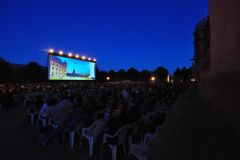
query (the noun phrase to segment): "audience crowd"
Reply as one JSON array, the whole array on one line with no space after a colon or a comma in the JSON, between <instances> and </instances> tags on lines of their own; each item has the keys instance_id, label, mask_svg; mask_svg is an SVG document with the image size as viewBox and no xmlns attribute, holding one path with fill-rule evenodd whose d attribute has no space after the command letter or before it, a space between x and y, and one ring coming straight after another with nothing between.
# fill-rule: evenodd
<instances>
[{"instance_id":1,"label":"audience crowd","mask_svg":"<svg viewBox=\"0 0 240 160\"><path fill-rule=\"evenodd\" d=\"M169 110L179 94L185 91L186 89L197 86L195 82L181 83L158 83L154 82L150 83L128 82L129 83L117 82L100 83L96 82L87 82L83 83L77 82L70 82L68 83L61 82L57 83L48 83L22 84L12 84L0 86L0 100L2 108L13 107L24 107L26 110L26 116L29 120L32 119L31 123L39 128L39 143L44 146L50 143L54 138L58 138L61 143L65 134L65 138L68 133L78 133L73 136L80 135L80 139L84 137L81 136L83 129L91 126L95 122L100 119L104 120L104 125L99 129L92 130L89 134L100 137L105 134L109 135L113 135L122 127L131 124L135 125L128 131L131 138L131 143L139 143L143 138L145 134L152 133L156 133L162 124ZM108 144L116 144L119 139L115 138L106 140Z\"/></svg>"}]
</instances>

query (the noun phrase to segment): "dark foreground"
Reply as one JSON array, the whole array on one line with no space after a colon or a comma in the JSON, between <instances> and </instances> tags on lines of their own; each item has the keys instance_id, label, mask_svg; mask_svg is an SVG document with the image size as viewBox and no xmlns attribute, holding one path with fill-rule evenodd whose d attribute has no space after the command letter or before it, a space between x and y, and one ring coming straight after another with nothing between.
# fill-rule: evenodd
<instances>
[{"instance_id":1,"label":"dark foreground","mask_svg":"<svg viewBox=\"0 0 240 160\"><path fill-rule=\"evenodd\" d=\"M158 137L153 141L151 153L149 159L154 160L232 160L239 159L239 148L236 140L235 140L233 131L224 122L224 118L214 113L215 108L210 106L204 102L198 90L188 90L177 99L163 124L162 129Z\"/></svg>"},{"instance_id":2,"label":"dark foreground","mask_svg":"<svg viewBox=\"0 0 240 160\"><path fill-rule=\"evenodd\" d=\"M32 128L28 122L26 122L24 118L25 112L23 108L13 108L9 109L4 109L0 110L0 159L3 160L48 160L52 159L63 160L78 160L99 159L99 151L96 151L93 157L88 156L87 144L83 144L83 146L81 149L77 146L73 149L70 148L68 144L61 144L60 145L58 141L54 141L48 145L44 148L38 144L38 137L39 133L37 128ZM103 159L111 159L111 153L106 150L106 152ZM119 156L121 157L118 159L126 159L120 156L121 152L119 149L120 153Z\"/></svg>"},{"instance_id":3,"label":"dark foreground","mask_svg":"<svg viewBox=\"0 0 240 160\"><path fill-rule=\"evenodd\" d=\"M220 117L213 114L213 109L208 107L207 105L203 103L197 90L190 90L180 96L168 114L168 116L158 137L154 141L152 145L152 150L149 159L154 160L171 160L180 159L185 160L190 159L201 160L210 159L208 160L217 159L238 159L238 148L233 136L233 134L229 128L225 126ZM38 141L38 132L37 128L32 128L29 123L24 120L25 111L21 108L13 108L9 109L4 109L0 110L0 160L18 160L22 159L27 160L47 160L51 159L66 160L78 160L99 159L99 151L100 147L97 147L93 157L89 157L88 154L87 145L83 144L82 150L77 146L73 149L70 148L68 144L60 144L56 141L54 141L45 148L39 146ZM111 153L108 150L104 155L103 160L111 160ZM121 150L119 150L119 154L118 160L123 159L127 159L127 157L121 156Z\"/></svg>"}]
</instances>

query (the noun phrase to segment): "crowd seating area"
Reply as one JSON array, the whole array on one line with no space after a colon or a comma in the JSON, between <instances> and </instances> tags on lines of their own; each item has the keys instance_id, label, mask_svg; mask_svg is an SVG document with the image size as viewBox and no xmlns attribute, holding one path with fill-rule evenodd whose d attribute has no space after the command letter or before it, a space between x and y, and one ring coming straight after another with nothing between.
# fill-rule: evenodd
<instances>
[{"instance_id":1,"label":"crowd seating area","mask_svg":"<svg viewBox=\"0 0 240 160\"><path fill-rule=\"evenodd\" d=\"M119 148L121 149L127 158L147 159L149 149L150 149L152 140L161 132L161 127L168 112L178 95L190 87L195 87L196 85L192 83L182 83L178 84L172 83L98 83L96 82L92 83L88 82L84 83L75 82L67 83L59 82L61 83L50 83L28 84L23 85L19 84L5 86L1 89L2 107L23 107L26 111L26 118L32 126L39 129L39 142L42 146L51 145L52 140L57 139L61 142L67 142L71 148L78 147L84 147L83 142L87 143L89 153L89 157L93 155L96 147L101 147L100 159L106 154L105 150L110 149L113 160L117 160Z\"/></svg>"}]
</instances>

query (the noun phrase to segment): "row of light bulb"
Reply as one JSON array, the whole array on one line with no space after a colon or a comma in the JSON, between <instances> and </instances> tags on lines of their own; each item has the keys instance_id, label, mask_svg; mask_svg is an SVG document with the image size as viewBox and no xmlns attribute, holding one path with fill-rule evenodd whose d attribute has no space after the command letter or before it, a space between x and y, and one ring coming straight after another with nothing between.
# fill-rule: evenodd
<instances>
[{"instance_id":1,"label":"row of light bulb","mask_svg":"<svg viewBox=\"0 0 240 160\"><path fill-rule=\"evenodd\" d=\"M88 60L89 61L94 60L92 61L96 62L96 59L95 58L93 59L90 57L87 58L86 56L81 56L82 61L83 60ZM49 49L49 51L48 49L49 53L55 53L54 50L55 49ZM59 55L63 55L65 53L63 51L59 51L58 53ZM73 55L71 52L67 54L69 56L67 57L72 57ZM79 58L81 57L77 54L76 53L75 58L79 59L77 58Z\"/></svg>"}]
</instances>

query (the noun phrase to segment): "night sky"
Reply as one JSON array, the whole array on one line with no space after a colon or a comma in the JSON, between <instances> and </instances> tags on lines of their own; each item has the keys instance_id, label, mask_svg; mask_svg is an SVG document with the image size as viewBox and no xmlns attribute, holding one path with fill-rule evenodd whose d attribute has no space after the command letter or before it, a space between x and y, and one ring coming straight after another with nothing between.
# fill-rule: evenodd
<instances>
[{"instance_id":1,"label":"night sky","mask_svg":"<svg viewBox=\"0 0 240 160\"><path fill-rule=\"evenodd\" d=\"M0 56L13 63L18 63L25 64L29 61L36 61L40 64L46 66L47 64L47 53L41 50L52 48L56 50L63 50L65 53L70 51L76 53L97 58L98 62L98 66L100 70L106 70L113 69L117 71L122 68L127 69L131 67L135 67L139 70L147 69L152 70L159 66L165 66L172 73L177 67L190 66L192 61L188 60L193 57L193 32L196 24L208 11L208 4L207 0L108 0L27 0L0 0Z\"/></svg>"}]
</instances>

